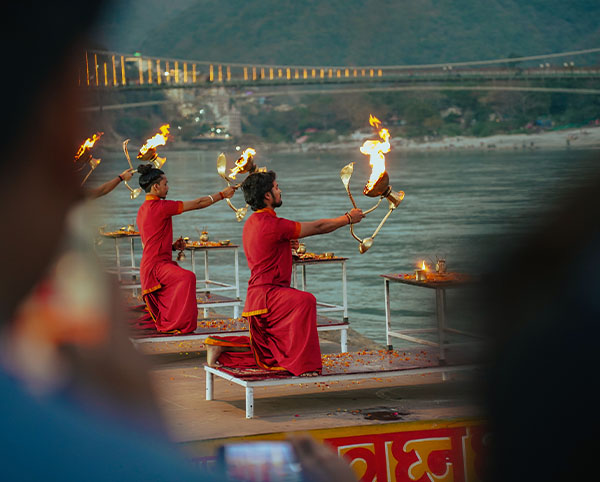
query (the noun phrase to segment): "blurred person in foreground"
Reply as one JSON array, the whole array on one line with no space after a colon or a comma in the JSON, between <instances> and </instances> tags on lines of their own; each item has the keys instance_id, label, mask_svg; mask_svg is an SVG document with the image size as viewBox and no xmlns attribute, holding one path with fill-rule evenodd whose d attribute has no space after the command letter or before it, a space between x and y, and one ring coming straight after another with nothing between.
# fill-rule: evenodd
<instances>
[{"instance_id":1,"label":"blurred person in foreground","mask_svg":"<svg viewBox=\"0 0 600 482\"><path fill-rule=\"evenodd\" d=\"M599 438L600 422L597 412L600 402L597 378L597 344L600 331L600 227L599 176L596 172L583 181L562 180L567 192L552 191L548 213L533 213L523 219L536 219L536 227L516 248L497 252L496 262L484 279L480 310L490 329L493 342L487 375L488 385L486 391L490 434L488 474L484 479L491 482L512 481L567 481L592 480L597 470L597 456L600 450Z\"/></svg>"},{"instance_id":2,"label":"blurred person in foreground","mask_svg":"<svg viewBox=\"0 0 600 482\"><path fill-rule=\"evenodd\" d=\"M0 385L3 420L0 435L0 456L3 480L94 480L161 479L202 480L176 449L167 442L142 358L134 354L125 332L116 288L106 282L91 255L76 238L86 226L76 208L85 196L78 173L73 169L72 156L88 130L81 118L82 92L77 88L78 62L82 57L87 33L106 4L102 2L15 4L3 17L10 29L3 29L3 45L11 45L4 57L13 72L19 73L5 98L3 120L11 125L1 163L10 181L0 195L2 222L11 228L11 234L2 236L3 274L1 281ZM43 295L27 298L36 289Z\"/></svg>"},{"instance_id":3,"label":"blurred person in foreground","mask_svg":"<svg viewBox=\"0 0 600 482\"><path fill-rule=\"evenodd\" d=\"M254 212L246 222L243 229L243 240L244 252L251 272L243 315L249 319L251 337L209 337L206 341L208 366L219 364L234 367L256 367L277 371L287 371L296 376L315 376L321 373L322 365L317 326L316 298L310 293L290 287L292 268L292 247L297 247L299 238L328 233L350 224L359 222L365 217L360 209L354 209L338 217L307 222L297 222L278 217L274 210L282 205L282 194L273 171L251 173L242 184L245 199Z\"/></svg>"},{"instance_id":4,"label":"blurred person in foreground","mask_svg":"<svg viewBox=\"0 0 600 482\"><path fill-rule=\"evenodd\" d=\"M89 29L106 4L102 2L60 2L12 5L2 16L10 28L2 29L3 44L12 46L5 51L6 65L19 75L5 99L3 117L7 133L1 164L8 181L0 194L2 223L11 229L1 239L3 274L0 280L0 383L2 420L0 434L0 463L3 480L212 480L209 475L197 472L168 440L161 423L143 359L135 353L128 340L116 288L102 277L100 266L95 266L87 243L74 239L86 228L77 207L85 195L70 159L86 129L80 117L81 93L76 87L77 65ZM48 296L29 299L28 294L37 289ZM336 458L328 459L332 467L343 463Z\"/></svg>"}]
</instances>

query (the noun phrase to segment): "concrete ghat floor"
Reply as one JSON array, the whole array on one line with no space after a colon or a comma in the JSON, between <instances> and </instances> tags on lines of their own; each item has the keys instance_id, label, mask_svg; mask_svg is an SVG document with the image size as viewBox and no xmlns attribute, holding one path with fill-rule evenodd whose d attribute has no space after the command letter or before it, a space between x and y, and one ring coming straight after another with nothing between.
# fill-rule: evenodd
<instances>
[{"instance_id":1,"label":"concrete ghat floor","mask_svg":"<svg viewBox=\"0 0 600 482\"><path fill-rule=\"evenodd\" d=\"M482 418L484 414L478 401L477 371L467 371L449 374L444 382L441 374L411 375L378 380L372 379L357 381L332 382L328 385L311 383L293 386L261 387L255 389L254 419L245 419L245 393L244 388L220 378L214 378L214 401L205 401L205 373L203 368L206 358L200 342L186 342L171 345L165 343L143 349L153 364L151 376L169 433L173 441L179 443L238 436L384 423L390 422L368 418L379 414L396 413L400 418L391 422L469 418ZM360 335L351 332L349 336L349 351L381 348L361 339ZM321 338L322 353L334 353L339 351L339 344Z\"/></svg>"}]
</instances>

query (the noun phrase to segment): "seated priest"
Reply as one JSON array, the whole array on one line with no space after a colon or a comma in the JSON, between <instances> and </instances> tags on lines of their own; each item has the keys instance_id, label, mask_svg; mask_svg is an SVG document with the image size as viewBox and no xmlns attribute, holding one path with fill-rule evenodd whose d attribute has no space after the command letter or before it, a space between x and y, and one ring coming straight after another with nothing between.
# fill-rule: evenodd
<instances>
[{"instance_id":1,"label":"seated priest","mask_svg":"<svg viewBox=\"0 0 600 482\"><path fill-rule=\"evenodd\" d=\"M172 250L185 248L184 240L180 239L173 243L172 217L187 211L205 208L223 199L232 197L235 191L234 187L228 187L218 193L201 197L191 201L171 201L166 199L169 188L167 178L163 171L149 164L139 166L138 170L140 174L139 183L146 192L146 199L138 211L137 224L141 237L143 249L140 271L143 298L148 312L158 331L164 333L186 333L193 332L197 326L196 276L193 272L182 268L172 259Z\"/></svg>"},{"instance_id":2,"label":"seated priest","mask_svg":"<svg viewBox=\"0 0 600 482\"><path fill-rule=\"evenodd\" d=\"M274 210L282 205L281 191L276 180L275 171L251 173L242 184L245 199L254 212L245 223L243 230L243 247L251 273L243 315L249 319L250 337L211 337L207 339L207 361L209 366L260 367L265 369L288 372L297 376L317 376L322 368L320 347L317 331L316 299L313 295L290 287L292 267L292 247L297 246L299 238L331 232L343 226L360 221L364 216L360 209L354 209L338 217L307 222L297 222L278 217Z\"/></svg>"}]
</instances>

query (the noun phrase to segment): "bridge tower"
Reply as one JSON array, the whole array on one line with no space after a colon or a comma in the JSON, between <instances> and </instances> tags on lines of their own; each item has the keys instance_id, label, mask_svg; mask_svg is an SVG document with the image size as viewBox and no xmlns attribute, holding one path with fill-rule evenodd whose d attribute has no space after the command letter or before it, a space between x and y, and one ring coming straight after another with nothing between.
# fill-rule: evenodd
<instances>
[{"instance_id":1,"label":"bridge tower","mask_svg":"<svg viewBox=\"0 0 600 482\"><path fill-rule=\"evenodd\" d=\"M231 103L231 98L224 87L218 87L210 90L210 92L208 96L207 105L213 113L216 120L226 128L228 133L233 136L237 136L241 135L241 115L239 109Z\"/></svg>"}]
</instances>

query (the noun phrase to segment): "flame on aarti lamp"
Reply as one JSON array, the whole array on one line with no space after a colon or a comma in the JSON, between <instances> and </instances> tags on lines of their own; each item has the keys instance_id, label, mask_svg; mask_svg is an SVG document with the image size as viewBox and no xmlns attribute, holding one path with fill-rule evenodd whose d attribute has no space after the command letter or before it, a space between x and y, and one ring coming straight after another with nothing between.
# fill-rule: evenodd
<instances>
[{"instance_id":1,"label":"flame on aarti lamp","mask_svg":"<svg viewBox=\"0 0 600 482\"><path fill-rule=\"evenodd\" d=\"M141 147L137 157L140 158L150 149L154 148L161 145L165 145L168 138L169 131L170 125L166 124L159 128L160 132L155 135L151 138L147 140L145 144Z\"/></svg>"},{"instance_id":2,"label":"flame on aarti lamp","mask_svg":"<svg viewBox=\"0 0 600 482\"><path fill-rule=\"evenodd\" d=\"M427 267L424 260L423 259L421 269L423 270L427 270Z\"/></svg>"},{"instance_id":3,"label":"flame on aarti lamp","mask_svg":"<svg viewBox=\"0 0 600 482\"><path fill-rule=\"evenodd\" d=\"M103 132L99 132L94 134L91 138L86 139L82 145L79 148L74 158L74 162L77 162L85 152L87 148L87 150L91 150L96 142L103 134Z\"/></svg>"},{"instance_id":4,"label":"flame on aarti lamp","mask_svg":"<svg viewBox=\"0 0 600 482\"><path fill-rule=\"evenodd\" d=\"M252 148L247 148L242 154L236 161L235 167L231 169L230 177L235 180L236 175L241 172L245 169L246 165L252 158L257 152Z\"/></svg>"},{"instance_id":5,"label":"flame on aarti lamp","mask_svg":"<svg viewBox=\"0 0 600 482\"><path fill-rule=\"evenodd\" d=\"M372 169L371 174L364 190L367 192L372 189L380 178L386 172L385 163L385 158L384 154L390 151L391 147L389 142L390 136L389 131L383 127L378 133L381 140L368 140L364 142L360 149L360 152L366 155L370 156L370 165ZM376 117L370 115L369 124L377 129L381 123Z\"/></svg>"},{"instance_id":6,"label":"flame on aarti lamp","mask_svg":"<svg viewBox=\"0 0 600 482\"><path fill-rule=\"evenodd\" d=\"M370 113L369 120L369 124L376 129L378 129L381 122L380 120L371 114Z\"/></svg>"}]
</instances>

